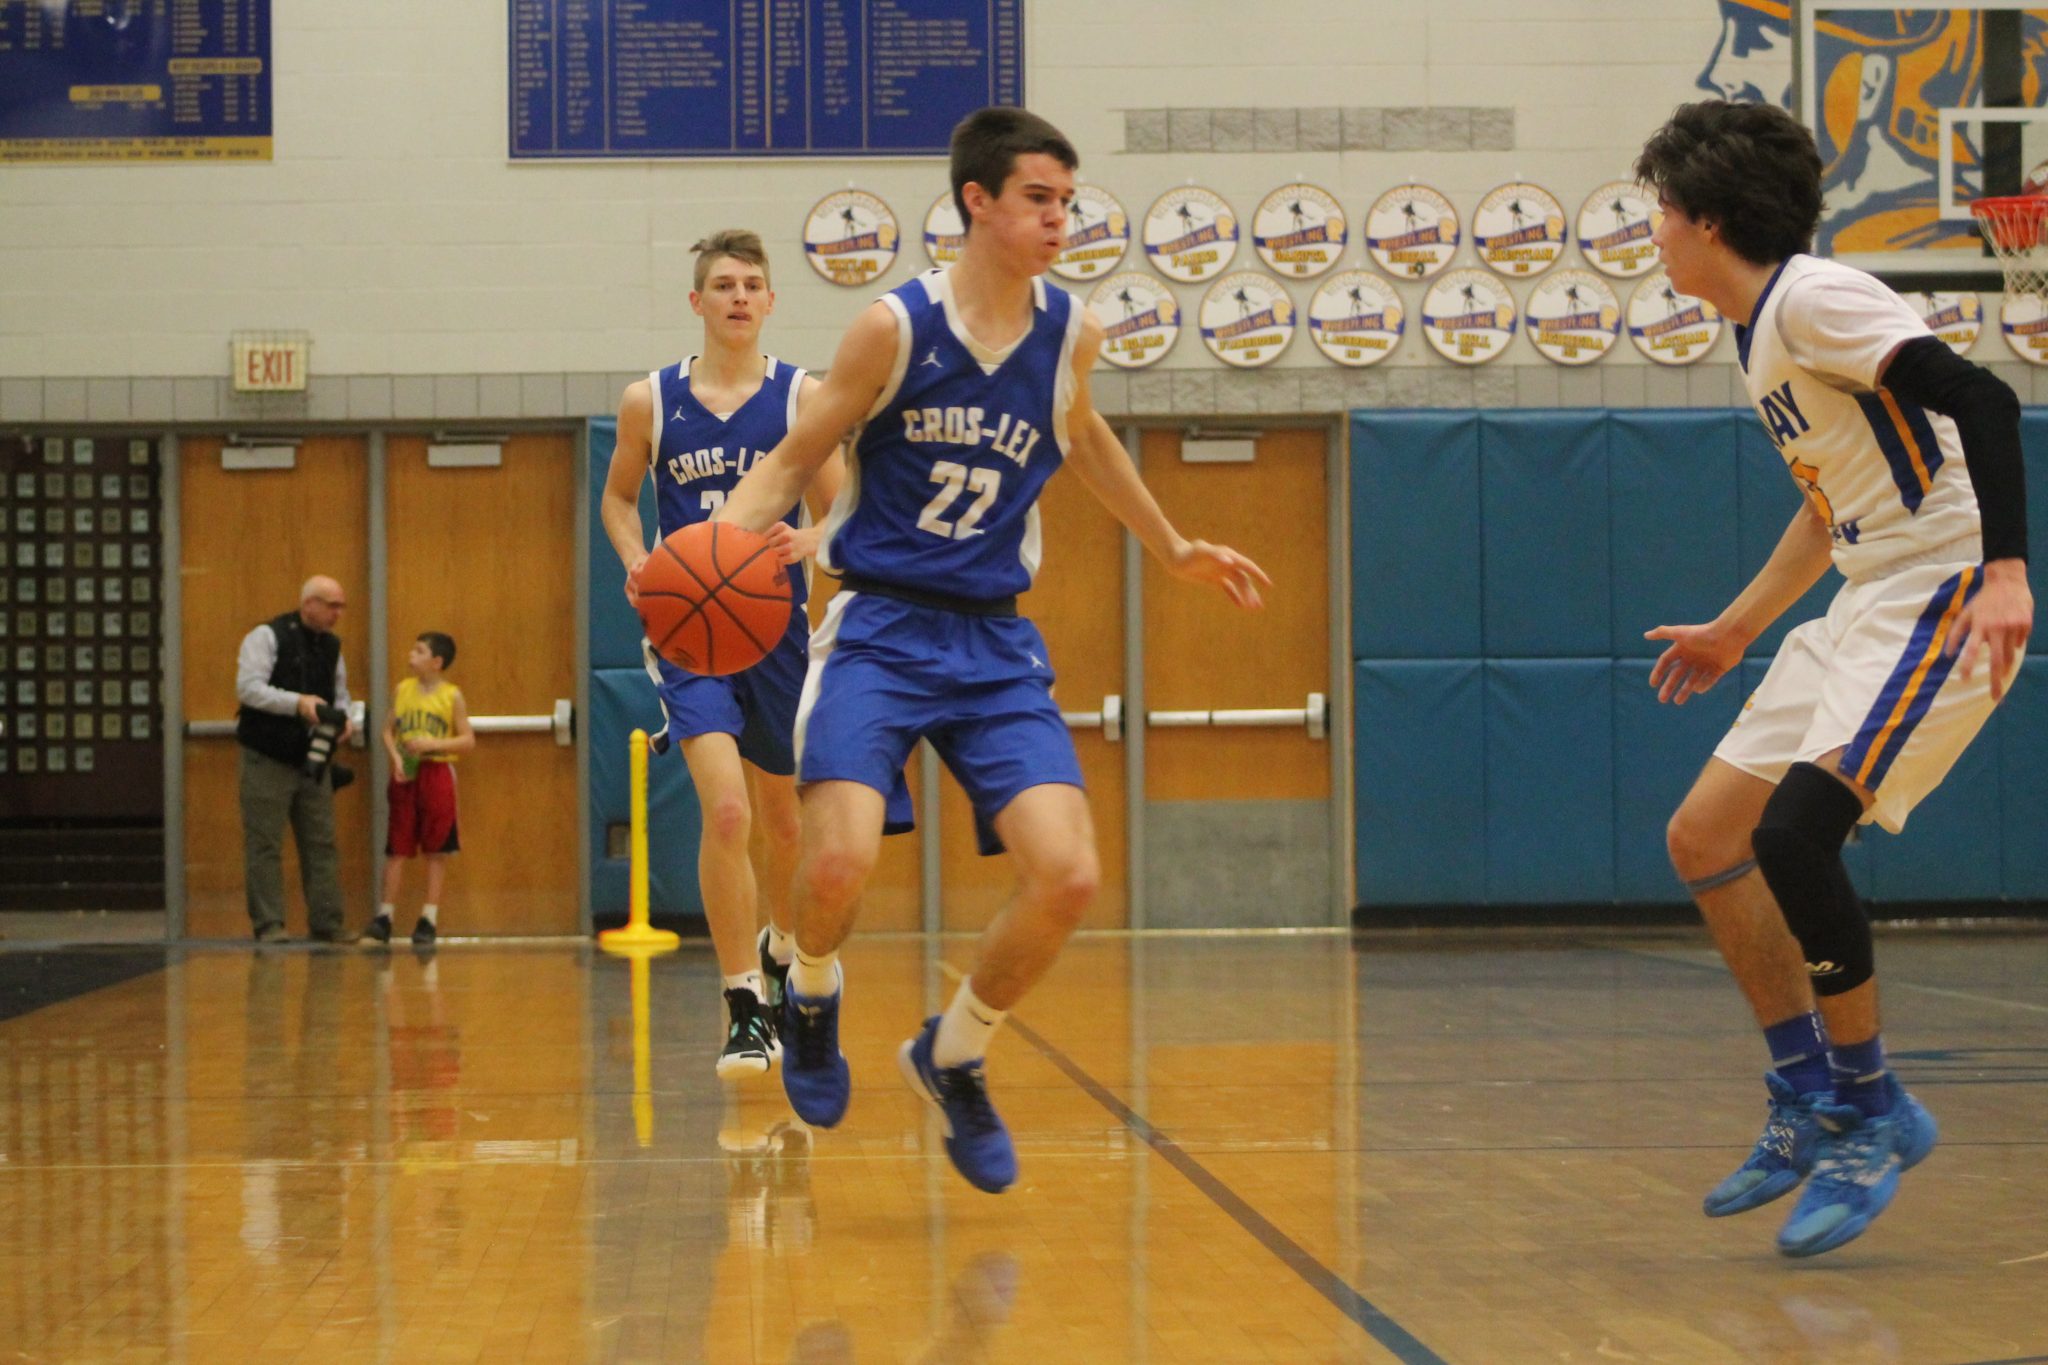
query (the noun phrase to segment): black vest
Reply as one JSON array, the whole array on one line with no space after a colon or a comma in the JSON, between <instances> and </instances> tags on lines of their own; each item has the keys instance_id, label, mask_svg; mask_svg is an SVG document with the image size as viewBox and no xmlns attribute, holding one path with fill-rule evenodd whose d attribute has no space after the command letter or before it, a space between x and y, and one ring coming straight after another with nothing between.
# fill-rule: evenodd
<instances>
[{"instance_id":1,"label":"black vest","mask_svg":"<svg viewBox=\"0 0 2048 1365\"><path fill-rule=\"evenodd\" d=\"M335 702L335 677L340 657L340 641L336 634L310 631L295 610L278 616L268 623L277 640L277 659L268 681L271 686L290 692L315 695L330 706ZM242 706L238 712L237 737L239 744L292 767L302 765L310 749L310 729L299 714L278 715Z\"/></svg>"}]
</instances>

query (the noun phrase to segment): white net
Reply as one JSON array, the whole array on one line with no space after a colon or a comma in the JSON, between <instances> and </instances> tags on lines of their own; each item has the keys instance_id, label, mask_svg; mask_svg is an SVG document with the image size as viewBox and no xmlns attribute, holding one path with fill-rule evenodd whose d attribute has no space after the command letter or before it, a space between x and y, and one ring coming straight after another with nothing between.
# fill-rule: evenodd
<instances>
[{"instance_id":1,"label":"white net","mask_svg":"<svg viewBox=\"0 0 2048 1365\"><path fill-rule=\"evenodd\" d=\"M2048 241L2044 241L2044 233L2048 233L2048 194L1979 199L1969 206L1986 241L2000 261L2007 295L2025 293L2048 299Z\"/></svg>"}]
</instances>

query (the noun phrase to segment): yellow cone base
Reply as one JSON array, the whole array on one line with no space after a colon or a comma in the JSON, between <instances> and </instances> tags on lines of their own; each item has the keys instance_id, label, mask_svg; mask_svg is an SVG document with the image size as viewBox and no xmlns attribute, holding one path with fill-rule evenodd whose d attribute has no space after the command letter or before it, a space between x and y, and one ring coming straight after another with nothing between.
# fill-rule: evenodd
<instances>
[{"instance_id":1,"label":"yellow cone base","mask_svg":"<svg viewBox=\"0 0 2048 1365\"><path fill-rule=\"evenodd\" d=\"M636 924L630 923L624 927L603 931L598 936L600 946L611 951L628 951L652 949L667 950L678 948L681 937L675 932L653 927L645 923Z\"/></svg>"}]
</instances>

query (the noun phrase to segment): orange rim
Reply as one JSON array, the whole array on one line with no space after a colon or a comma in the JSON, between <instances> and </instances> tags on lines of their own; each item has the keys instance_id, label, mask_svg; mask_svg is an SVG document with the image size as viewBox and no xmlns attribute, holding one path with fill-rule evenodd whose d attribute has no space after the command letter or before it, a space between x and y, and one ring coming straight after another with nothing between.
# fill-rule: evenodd
<instances>
[{"instance_id":1,"label":"orange rim","mask_svg":"<svg viewBox=\"0 0 2048 1365\"><path fill-rule=\"evenodd\" d=\"M1984 197L1971 202L1970 209L1995 247L2004 251L2028 250L2040 244L2042 222L2048 219L2048 194Z\"/></svg>"}]
</instances>

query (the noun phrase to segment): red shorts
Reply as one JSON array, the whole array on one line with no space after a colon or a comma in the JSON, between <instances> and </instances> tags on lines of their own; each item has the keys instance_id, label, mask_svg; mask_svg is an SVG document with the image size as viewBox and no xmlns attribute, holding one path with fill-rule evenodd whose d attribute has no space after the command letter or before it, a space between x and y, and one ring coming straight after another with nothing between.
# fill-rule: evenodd
<instances>
[{"instance_id":1,"label":"red shorts","mask_svg":"<svg viewBox=\"0 0 2048 1365\"><path fill-rule=\"evenodd\" d=\"M459 852L456 781L452 763L422 761L413 781L394 780L388 784L387 856L398 857Z\"/></svg>"}]
</instances>

